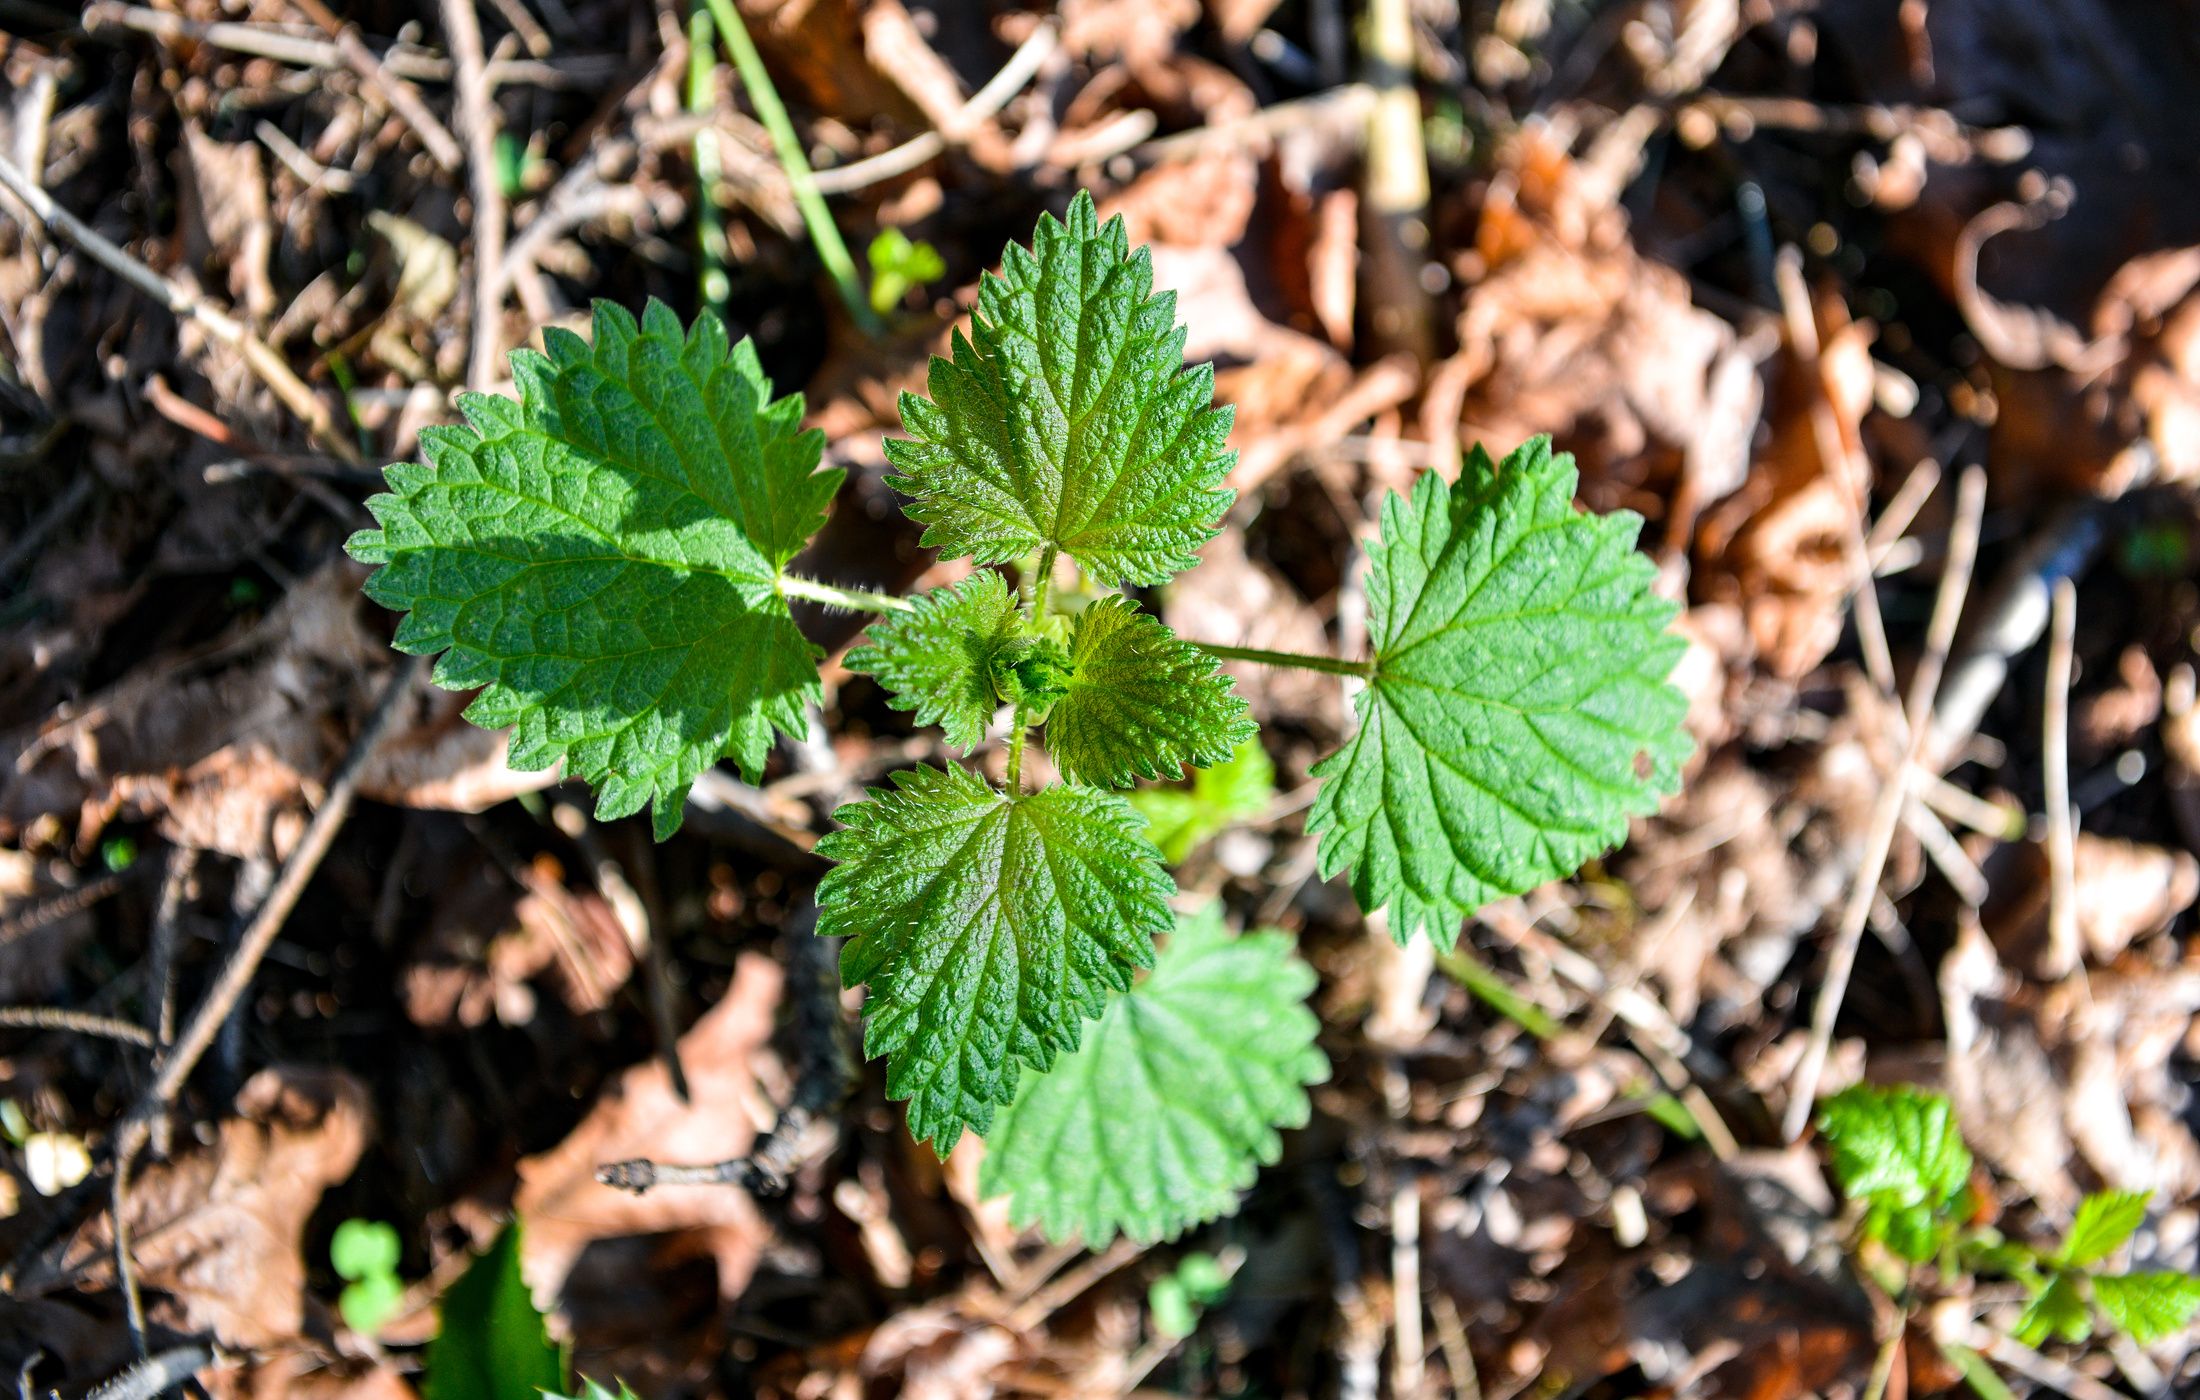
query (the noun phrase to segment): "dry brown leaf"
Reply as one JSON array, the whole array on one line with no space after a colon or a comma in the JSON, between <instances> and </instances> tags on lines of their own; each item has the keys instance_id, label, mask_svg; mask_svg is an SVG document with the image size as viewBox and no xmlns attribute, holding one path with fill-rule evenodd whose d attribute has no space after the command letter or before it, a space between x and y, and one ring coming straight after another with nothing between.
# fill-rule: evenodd
<instances>
[{"instance_id":1,"label":"dry brown leaf","mask_svg":"<svg viewBox=\"0 0 2200 1400\"><path fill-rule=\"evenodd\" d=\"M2111 963L2137 940L2161 930L2200 897L2200 863L2189 853L2080 831L2075 841L2073 866L2075 915L2086 953L2097 966ZM2041 841L2007 844L1987 861L1992 896L1980 915L2000 957L2013 966L2028 966L2047 936L2050 888L2047 851Z\"/></svg>"},{"instance_id":2,"label":"dry brown leaf","mask_svg":"<svg viewBox=\"0 0 2200 1400\"><path fill-rule=\"evenodd\" d=\"M738 1296L752 1273L769 1231L749 1194L728 1186L662 1187L639 1197L602 1185L594 1177L599 1166L639 1158L674 1163L709 1163L740 1157L751 1149L759 1118L770 1113L757 1088L755 1059L771 1038L783 980L778 964L762 956L743 954L728 992L679 1040L679 1054L690 1095L680 1102L661 1059L630 1067L606 1090L588 1115L556 1148L520 1162L515 1208L526 1224L523 1271L540 1304L550 1305L582 1251L596 1239L655 1233L696 1232L717 1263L719 1290L727 1298Z\"/></svg>"},{"instance_id":3,"label":"dry brown leaf","mask_svg":"<svg viewBox=\"0 0 2200 1400\"><path fill-rule=\"evenodd\" d=\"M302 581L242 635L204 656L149 659L113 690L31 740L0 775L0 826L71 806L81 809L80 847L95 841L100 827L117 818L155 819L169 841L246 858L281 857L300 835L322 784L344 755L390 672L392 658L382 634L367 627L358 566L338 560ZM556 781L556 772L516 773L505 764L506 737L474 730L457 717L466 701L422 685L408 700L409 710L362 776L361 794L378 801L473 811Z\"/></svg>"},{"instance_id":4,"label":"dry brown leaf","mask_svg":"<svg viewBox=\"0 0 2200 1400\"><path fill-rule=\"evenodd\" d=\"M1528 126L1501 150L1498 170L1483 194L1474 253L1459 262L1462 295L1457 354L1434 370L1423 408L1423 430L1432 443L1482 441L1497 453L1537 433L1550 432L1583 463L1583 496L1595 507L1632 506L1662 522L1670 502L1682 520L1737 484L1761 397L1754 366L1738 349L1732 326L1693 305L1685 277L1636 253L1607 167L1625 164L1603 148L1578 161L1569 151L1570 134L1552 124ZM1681 477L1690 488L1675 500L1671 485Z\"/></svg>"},{"instance_id":5,"label":"dry brown leaf","mask_svg":"<svg viewBox=\"0 0 2200 1400\"><path fill-rule=\"evenodd\" d=\"M350 1176L367 1138L371 1108L366 1086L346 1073L326 1069L280 1068L261 1071L247 1082L210 1146L139 1169L126 1200L133 1254L141 1286L171 1300L149 1305L154 1315L182 1332L208 1332L229 1346L259 1349L297 1339L305 1316L304 1227L326 1189ZM102 1215L79 1229L66 1246L56 1273L39 1292L63 1286L98 1292L114 1287L112 1216Z\"/></svg>"}]
</instances>

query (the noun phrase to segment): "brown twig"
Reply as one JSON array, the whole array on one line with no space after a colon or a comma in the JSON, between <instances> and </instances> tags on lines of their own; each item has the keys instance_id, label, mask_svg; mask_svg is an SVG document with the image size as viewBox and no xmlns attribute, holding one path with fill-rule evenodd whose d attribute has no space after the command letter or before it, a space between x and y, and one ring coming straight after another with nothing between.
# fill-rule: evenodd
<instances>
[{"instance_id":1,"label":"brown twig","mask_svg":"<svg viewBox=\"0 0 2200 1400\"><path fill-rule=\"evenodd\" d=\"M89 1392L84 1400L153 1400L180 1386L196 1373L221 1359L218 1351L205 1345L193 1344L167 1350L139 1361Z\"/></svg>"},{"instance_id":2,"label":"brown twig","mask_svg":"<svg viewBox=\"0 0 2200 1400\"><path fill-rule=\"evenodd\" d=\"M507 213L496 161L494 109L479 21L471 0L442 0L443 23L455 60L459 125L465 136L473 210L472 224L475 282L474 329L467 381L476 391L488 388L497 376L497 363L503 347L502 309L505 288L503 263Z\"/></svg>"},{"instance_id":3,"label":"brown twig","mask_svg":"<svg viewBox=\"0 0 2200 1400\"><path fill-rule=\"evenodd\" d=\"M1904 806L1915 787L1914 775L1924 764L1940 682L1970 583L1984 511L1985 475L1974 465L1961 478L1947 561L1928 625L1925 650L1913 675L1907 697L1905 751L1886 781L1871 815L1863 855L1829 956L1821 991L1814 1007L1809 1040L1793 1079L1782 1123L1783 1137L1790 1142L1800 1137L1813 1108L1837 1018Z\"/></svg>"},{"instance_id":4,"label":"brown twig","mask_svg":"<svg viewBox=\"0 0 2200 1400\"><path fill-rule=\"evenodd\" d=\"M84 24L89 34L111 24L170 43L189 42L265 58L305 69L338 69L346 66L335 44L264 25L234 22L200 22L145 7L100 0L85 9ZM561 59L502 60L486 64L485 75L491 87L520 83L554 89L589 87L615 75L625 64L619 55L577 55ZM416 81L445 82L453 78L454 66L447 58L415 49L394 47L378 57L388 73Z\"/></svg>"},{"instance_id":5,"label":"brown twig","mask_svg":"<svg viewBox=\"0 0 2200 1400\"><path fill-rule=\"evenodd\" d=\"M2044 978L2059 979L2078 969L2081 957L2074 877L2076 818L2069 783L2069 698L2074 666L2075 586L2068 577L2057 579L2053 590L2043 713L2042 757L2050 886L2048 941L2039 971Z\"/></svg>"},{"instance_id":6,"label":"brown twig","mask_svg":"<svg viewBox=\"0 0 2200 1400\"><path fill-rule=\"evenodd\" d=\"M120 1041L150 1049L156 1045L153 1032L132 1022L63 1008L36 1006L0 1006L0 1028L56 1030Z\"/></svg>"},{"instance_id":7,"label":"brown twig","mask_svg":"<svg viewBox=\"0 0 2200 1400\"><path fill-rule=\"evenodd\" d=\"M354 28L346 27L338 32L333 42L337 55L371 91L411 126L432 158L442 169L456 173L465 158L455 138L424 102L417 89L400 76L386 71L384 61L367 48Z\"/></svg>"},{"instance_id":8,"label":"brown twig","mask_svg":"<svg viewBox=\"0 0 2200 1400\"><path fill-rule=\"evenodd\" d=\"M972 128L992 118L1029 83L1059 44L1055 25L1042 22L1018 48L993 78L939 126L887 151L843 166L815 171L815 186L824 193L849 193L912 171L944 152Z\"/></svg>"},{"instance_id":9,"label":"brown twig","mask_svg":"<svg viewBox=\"0 0 2200 1400\"><path fill-rule=\"evenodd\" d=\"M114 872L102 876L80 887L62 892L20 913L0 922L0 948L96 904L120 889L128 877L126 872Z\"/></svg>"},{"instance_id":10,"label":"brown twig","mask_svg":"<svg viewBox=\"0 0 2200 1400\"><path fill-rule=\"evenodd\" d=\"M760 1198L784 1194L815 1125L829 1118L854 1088L855 1066L846 1019L842 1012L836 968L840 941L814 935L815 907L790 919L783 931L783 959L790 985L789 1038L797 1058L795 1087L772 1128L754 1142L748 1155L707 1165L662 1164L643 1158L604 1165L596 1173L599 1183L638 1194L667 1185L735 1185Z\"/></svg>"},{"instance_id":11,"label":"brown twig","mask_svg":"<svg viewBox=\"0 0 2200 1400\"><path fill-rule=\"evenodd\" d=\"M325 797L265 898L238 940L238 946L197 1007L172 1049L162 1058L154 1080L118 1130L115 1152L118 1166L129 1163L145 1145L152 1119L174 1101L190 1074L214 1040L348 816L369 760L404 710L404 703L426 664L420 657L403 660L390 677L356 740L328 784Z\"/></svg>"}]
</instances>

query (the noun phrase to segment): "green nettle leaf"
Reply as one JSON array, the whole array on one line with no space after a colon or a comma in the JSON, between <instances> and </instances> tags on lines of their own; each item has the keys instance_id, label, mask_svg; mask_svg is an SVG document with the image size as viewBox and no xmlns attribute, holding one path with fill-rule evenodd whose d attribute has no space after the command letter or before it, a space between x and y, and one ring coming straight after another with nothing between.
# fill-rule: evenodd
<instances>
[{"instance_id":1,"label":"green nettle leaf","mask_svg":"<svg viewBox=\"0 0 2200 1400\"><path fill-rule=\"evenodd\" d=\"M1905 1086L1890 1089L1858 1084L1827 1100L1820 1108L1819 1129L1830 1145L1834 1172L1846 1197L1898 1210L1921 1206L1937 1211L1949 1205L1967 1185L1973 1161L1958 1129L1949 1100Z\"/></svg>"},{"instance_id":2,"label":"green nettle leaf","mask_svg":"<svg viewBox=\"0 0 2200 1400\"><path fill-rule=\"evenodd\" d=\"M1175 779L1187 765L1219 764L1258 729L1213 656L1179 639L1161 622L1118 595L1094 603L1076 618L1069 646L1071 676L1066 693L1052 712L1045 735L1049 754L1066 778L1111 787L1127 787L1138 777Z\"/></svg>"},{"instance_id":3,"label":"green nettle leaf","mask_svg":"<svg viewBox=\"0 0 2200 1400\"><path fill-rule=\"evenodd\" d=\"M2013 1329L2015 1339L2027 1346L2036 1347L2050 1339L2075 1343L2084 1341L2092 1332L2092 1320L2084 1299L2070 1275L2058 1273L2034 1295Z\"/></svg>"},{"instance_id":4,"label":"green nettle leaf","mask_svg":"<svg viewBox=\"0 0 2200 1400\"><path fill-rule=\"evenodd\" d=\"M1031 1078L989 1134L980 1190L1011 1195L1011 1215L1020 1225L1037 1221L1049 1237L1099 1247L1120 1233L1145 1244L1234 1210L1238 1195L1282 1151L1278 1128L1303 1126L1311 1110L1304 1086L1327 1080L1328 1064L1315 1043L1320 1022L1304 1002L1317 980L1284 934L1272 930L1231 937L1216 904L1181 918L1149 975L1111 1003L1081 1047L1043 1076Z\"/></svg>"},{"instance_id":5,"label":"green nettle leaf","mask_svg":"<svg viewBox=\"0 0 2200 1400\"><path fill-rule=\"evenodd\" d=\"M2123 1245L2144 1221L2150 1195L2140 1191L2112 1190L2090 1194L2082 1200L2057 1257L2058 1262L2071 1267L2082 1267L2095 1263Z\"/></svg>"},{"instance_id":6,"label":"green nettle leaf","mask_svg":"<svg viewBox=\"0 0 2200 1400\"><path fill-rule=\"evenodd\" d=\"M1211 536L1233 493L1217 489L1235 457L1225 446L1232 410L1212 407L1213 367L1184 368L1173 293L1152 294L1151 255L1143 248L1131 253L1120 217L1101 226L1089 193L1079 193L1064 222L1042 215L1031 250L1010 244L999 274L985 277L969 335L955 334L951 358L931 360L926 398L904 393L899 404L908 439L888 439L889 485L914 497L907 514L928 525L923 543L986 563L1007 563L1051 544L1103 583L1157 584L1194 563L1193 552Z\"/></svg>"},{"instance_id":7,"label":"green nettle leaf","mask_svg":"<svg viewBox=\"0 0 2200 1400\"><path fill-rule=\"evenodd\" d=\"M536 1309L520 1270L520 1226L508 1225L488 1251L475 1259L444 1295L438 1306L440 1328L426 1349L423 1400L538 1400L542 1392L560 1393L565 1387L565 1357L548 1336L543 1315Z\"/></svg>"},{"instance_id":8,"label":"green nettle leaf","mask_svg":"<svg viewBox=\"0 0 2200 1400\"><path fill-rule=\"evenodd\" d=\"M991 718L1004 702L993 684L994 662L1024 630L1017 602L1001 574L988 568L962 581L913 598L911 612L890 614L870 624L866 644L848 653L848 669L876 677L889 692L889 704L897 709L914 711L917 724L940 726L950 744L967 752L981 742Z\"/></svg>"},{"instance_id":9,"label":"green nettle leaf","mask_svg":"<svg viewBox=\"0 0 2200 1400\"><path fill-rule=\"evenodd\" d=\"M2095 1300L2120 1329L2142 1344L2150 1343L2186 1327L2200 1309L2200 1278L2168 1270L2117 1275L2098 1275L2090 1279Z\"/></svg>"},{"instance_id":10,"label":"green nettle leaf","mask_svg":"<svg viewBox=\"0 0 2200 1400\"><path fill-rule=\"evenodd\" d=\"M800 396L774 399L749 341L730 347L722 324L707 311L684 333L671 310L652 301L639 325L616 305L596 303L593 345L555 327L545 332L547 352L512 355L520 402L475 393L459 399L468 426L423 430L425 465L395 464L384 473L392 490L366 502L382 528L356 533L347 546L354 559L381 566L365 587L371 598L406 614L394 645L414 655L446 652L433 677L445 689L482 688L466 715L483 728L514 726L509 758L515 769L540 770L561 762L598 790L598 815L610 820L651 806L660 839L677 830L691 781L725 755L759 778L774 732L802 733L804 704L818 696L817 650L802 637L776 587L780 570L818 527L843 473L818 470L823 434L800 431Z\"/></svg>"},{"instance_id":11,"label":"green nettle leaf","mask_svg":"<svg viewBox=\"0 0 2200 1400\"><path fill-rule=\"evenodd\" d=\"M1016 1091L1021 1063L1043 1071L1079 1043L1083 1020L1101 1015L1108 993L1128 987L1133 970L1152 963L1152 935L1169 927L1171 883L1135 812L1118 795L1066 785L1008 798L968 769L923 767L893 775L893 784L835 812L844 828L819 842L818 853L838 863L817 888L820 935L847 935L840 971L847 986L867 981L866 1054L887 1057L889 1096L907 1100L910 1131L946 1155L966 1126L983 1134Z\"/></svg>"},{"instance_id":12,"label":"green nettle leaf","mask_svg":"<svg viewBox=\"0 0 2200 1400\"><path fill-rule=\"evenodd\" d=\"M1256 736L1242 742L1227 761L1197 771L1190 786L1144 787L1130 794L1129 801L1149 822L1152 839L1171 865L1183 862L1198 846L1237 822L1261 814L1275 797L1274 767Z\"/></svg>"},{"instance_id":13,"label":"green nettle leaf","mask_svg":"<svg viewBox=\"0 0 2200 1400\"><path fill-rule=\"evenodd\" d=\"M1686 701L1667 679L1685 644L1666 629L1677 606L1652 592L1653 565L1633 548L1642 521L1630 511L1601 516L1574 509L1575 465L1538 436L1496 465L1477 447L1455 488L1430 472L1408 498L1386 499L1368 573L1372 675L1358 702L1359 729L1345 747L1310 770L1323 782L1309 819L1325 878L1347 868L1363 909L1394 906L1399 940L1421 927L1448 949L1465 917L1484 904L1565 876L1625 838L1629 817L1654 811L1662 794L1674 792L1692 743L1681 726Z\"/></svg>"},{"instance_id":14,"label":"green nettle leaf","mask_svg":"<svg viewBox=\"0 0 2200 1400\"><path fill-rule=\"evenodd\" d=\"M995 689L1002 699L1024 712L1027 724L1042 721L1069 690L1072 666L1066 648L1051 637L1019 638L994 656L992 673Z\"/></svg>"}]
</instances>

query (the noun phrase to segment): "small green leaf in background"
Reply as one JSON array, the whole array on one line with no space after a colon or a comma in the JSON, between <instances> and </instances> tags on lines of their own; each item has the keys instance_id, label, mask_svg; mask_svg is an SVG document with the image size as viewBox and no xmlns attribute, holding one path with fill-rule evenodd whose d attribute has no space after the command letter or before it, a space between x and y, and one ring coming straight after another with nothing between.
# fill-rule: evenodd
<instances>
[{"instance_id":1,"label":"small green leaf in background","mask_svg":"<svg viewBox=\"0 0 2200 1400\"><path fill-rule=\"evenodd\" d=\"M1170 865L1181 863L1199 846L1235 824L1263 813L1275 796L1273 765L1256 735L1240 743L1227 761L1196 772L1190 786L1155 786L1138 789L1128 800L1151 824L1150 835Z\"/></svg>"},{"instance_id":2,"label":"small green leaf in background","mask_svg":"<svg viewBox=\"0 0 2200 1400\"><path fill-rule=\"evenodd\" d=\"M2091 1280L2095 1299L2119 1328L2141 1344L2151 1343L2188 1325L2200 1307L2200 1278L2168 1270L2120 1275L2096 1276Z\"/></svg>"},{"instance_id":3,"label":"small green leaf in background","mask_svg":"<svg viewBox=\"0 0 2200 1400\"><path fill-rule=\"evenodd\" d=\"M937 249L927 242L913 241L900 229L890 227L880 231L869 244L867 255L872 277L869 298L872 309L882 316L888 314L912 288L918 288L946 274L946 266Z\"/></svg>"},{"instance_id":4,"label":"small green leaf in background","mask_svg":"<svg viewBox=\"0 0 2200 1400\"><path fill-rule=\"evenodd\" d=\"M365 1337L376 1336L402 1306L404 1287L402 1280L393 1274L373 1274L347 1284L338 1298L339 1312L346 1326L353 1332Z\"/></svg>"},{"instance_id":5,"label":"small green leaf in background","mask_svg":"<svg viewBox=\"0 0 2200 1400\"><path fill-rule=\"evenodd\" d=\"M1820 1108L1819 1127L1829 1143L1835 1175L1846 1197L1898 1209L1921 1206L1937 1211L1949 1205L1968 1182L1972 1162L1948 1099L1904 1086L1889 1089L1859 1084L1826 1101Z\"/></svg>"},{"instance_id":6,"label":"small green leaf in background","mask_svg":"<svg viewBox=\"0 0 2200 1400\"><path fill-rule=\"evenodd\" d=\"M423 1400L537 1400L545 1392L562 1393L567 1382L562 1351L552 1342L520 1272L521 1228L516 1222L505 1229L488 1251L477 1258L445 1294L439 1306L440 1329L426 1350Z\"/></svg>"},{"instance_id":7,"label":"small green leaf in background","mask_svg":"<svg viewBox=\"0 0 2200 1400\"><path fill-rule=\"evenodd\" d=\"M1011 1218L1021 1225L1037 1222L1050 1239L1102 1247L1119 1233L1144 1244L1232 1211L1240 1194L1282 1150L1279 1128L1303 1126L1311 1113L1305 1086L1326 1081L1329 1065L1316 1043L1319 1021L1304 1001L1317 979L1284 933L1264 929L1233 938L1213 903L1198 913L1183 915L1149 975L1129 992L1112 998L1082 1045L1043 1076L1031 1076L988 1134L980 1185L983 1194L1011 1194Z\"/></svg>"},{"instance_id":8,"label":"small green leaf in background","mask_svg":"<svg viewBox=\"0 0 2200 1400\"><path fill-rule=\"evenodd\" d=\"M384 1222L354 1218L345 1220L336 1230L330 1244L330 1261L337 1275L348 1281L339 1298L339 1310L347 1327L362 1336L373 1336L388 1322L402 1301L404 1286L397 1273L401 1255L401 1241L395 1228Z\"/></svg>"},{"instance_id":9,"label":"small green leaf in background","mask_svg":"<svg viewBox=\"0 0 2200 1400\"><path fill-rule=\"evenodd\" d=\"M1093 603L1076 618L1069 647L1070 675L1067 693L1053 712L1046 733L1047 751L1067 779L1118 788L1130 786L1136 777L1175 779L1186 765L1201 766L1226 761L1238 745L1258 733L1245 705L1213 656L1177 638L1164 623L1119 596Z\"/></svg>"},{"instance_id":10,"label":"small green leaf in background","mask_svg":"<svg viewBox=\"0 0 2200 1400\"><path fill-rule=\"evenodd\" d=\"M2058 1273L2032 1299L2013 1330L2014 1338L2028 1347L2036 1347L2051 1339L2074 1343L2085 1341L2092 1331L2091 1318L2085 1302L2071 1276Z\"/></svg>"},{"instance_id":11,"label":"small green leaf in background","mask_svg":"<svg viewBox=\"0 0 2200 1400\"><path fill-rule=\"evenodd\" d=\"M1149 1289L1149 1310L1155 1332L1165 1337L1178 1338L1189 1336L1196 1327L1201 1312L1227 1295L1230 1277L1215 1256L1201 1251L1194 1251L1185 1255L1171 1272L1155 1280Z\"/></svg>"},{"instance_id":12,"label":"small green leaf in background","mask_svg":"<svg viewBox=\"0 0 2200 1400\"><path fill-rule=\"evenodd\" d=\"M347 1280L354 1281L377 1274L395 1273L401 1258L401 1241L395 1228L384 1222L354 1218L345 1220L333 1234L330 1249L331 1262L338 1275Z\"/></svg>"},{"instance_id":13,"label":"small green leaf in background","mask_svg":"<svg viewBox=\"0 0 2200 1400\"><path fill-rule=\"evenodd\" d=\"M101 843L100 852L103 865L111 873L120 873L129 869L138 858L139 850L136 840L126 835L109 838Z\"/></svg>"},{"instance_id":14,"label":"small green leaf in background","mask_svg":"<svg viewBox=\"0 0 2200 1400\"><path fill-rule=\"evenodd\" d=\"M2073 1267L2084 1267L2104 1258L2126 1242L2144 1219L2150 1196L2144 1192L2116 1190L2090 1194L2081 1202L2057 1258L2058 1263Z\"/></svg>"}]
</instances>

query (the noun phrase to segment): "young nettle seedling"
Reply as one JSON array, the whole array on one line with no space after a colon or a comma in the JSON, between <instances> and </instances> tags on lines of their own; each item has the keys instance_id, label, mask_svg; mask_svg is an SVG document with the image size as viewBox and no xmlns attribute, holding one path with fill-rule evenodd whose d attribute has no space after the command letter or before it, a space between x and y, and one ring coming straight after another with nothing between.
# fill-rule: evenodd
<instances>
[{"instance_id":1,"label":"young nettle seedling","mask_svg":"<svg viewBox=\"0 0 2200 1400\"><path fill-rule=\"evenodd\" d=\"M1185 368L1173 294L1153 291L1150 258L1082 194L983 281L970 326L900 407L906 433L886 449L925 544L977 566L966 580L908 599L842 588L789 570L840 488L796 396L774 398L754 351L706 313L684 329L669 308L596 306L592 341L551 328L543 352L513 355L519 399L462 395L466 425L423 432L426 465L397 464L350 552L374 566L369 595L406 614L394 644L441 658L436 683L479 690L468 717L512 732L514 767L563 766L595 787L602 819L649 810L660 839L677 830L693 779L725 757L757 781L777 733L800 735L819 696L818 652L793 623L795 598L881 614L847 662L964 753L1004 734L1005 783L964 762L915 767L841 811L819 852L837 863L819 887L820 934L844 938L843 979L868 985L865 1040L917 1135L945 1154L966 1129L997 1138L987 1179L1055 1234L1165 1236L1222 1212L1306 1109L1303 1086L1325 1073L1301 999L1313 979L1276 934L1232 938L1212 911L1178 923L1163 854L1124 789L1230 761L1257 729L1220 660L1340 673L1359 684L1357 733L1312 770L1322 783L1310 820L1324 877L1348 870L1362 907L1448 948L1478 906L1572 873L1679 785L1684 701L1666 679L1682 647L1636 542L1640 518L1577 512L1573 462L1538 437L1497 463L1476 448L1453 483L1434 473L1384 504L1368 564L1369 656L1304 656L1180 638L1123 589L1160 587L1191 566L1230 508L1230 410L1212 406L1212 367ZM1061 781L1034 786L1024 756L1037 733Z\"/></svg>"},{"instance_id":2,"label":"young nettle seedling","mask_svg":"<svg viewBox=\"0 0 2200 1400\"><path fill-rule=\"evenodd\" d=\"M2085 1343L2100 1334L2095 1314L2140 1343L2152 1342L2189 1324L2200 1305L2200 1278L2174 1271L2107 1272L2099 1266L2128 1242L2146 1217L2148 1196L2138 1191L2104 1191L2084 1197L2060 1242L2049 1248L2009 1239L1990 1226L1974 1224L1973 1161L1948 1099L1907 1087L1855 1086L1824 1102L1818 1118L1843 1195L1858 1209L1859 1260L1879 1286L1908 1310L1923 1305L1928 1288L1959 1296L1979 1280L2012 1280L2022 1287L2027 1304L2011 1332L2026 1347L2049 1342ZM1979 1376L1985 1362L1963 1343L1943 1341L1942 1345L1967 1375Z\"/></svg>"}]
</instances>

